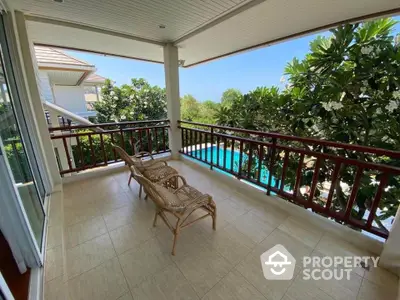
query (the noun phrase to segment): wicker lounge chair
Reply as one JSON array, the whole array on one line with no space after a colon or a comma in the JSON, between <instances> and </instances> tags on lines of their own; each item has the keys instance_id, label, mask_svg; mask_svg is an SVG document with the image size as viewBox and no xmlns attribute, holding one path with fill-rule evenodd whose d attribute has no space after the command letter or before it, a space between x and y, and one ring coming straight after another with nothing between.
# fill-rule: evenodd
<instances>
[{"instance_id":1,"label":"wicker lounge chair","mask_svg":"<svg viewBox=\"0 0 400 300\"><path fill-rule=\"evenodd\" d=\"M191 225L197 221L205 218L211 215L213 229L216 230L216 205L211 196L207 194L203 194L196 189L187 184L185 178L177 174L170 175L157 183L150 182L135 166L131 166L132 173L137 181L142 184L147 195L152 199L156 206L156 210L153 225L155 227L159 215L174 235L172 255L175 255L175 250L177 241L179 234L182 229ZM173 178L175 178L177 182L181 181L180 186L176 188L169 186L165 187L164 183L169 181ZM193 220L187 219L198 209L204 210L205 214ZM170 223L165 213L168 212L177 218L175 226Z\"/></svg>"},{"instance_id":2,"label":"wicker lounge chair","mask_svg":"<svg viewBox=\"0 0 400 300\"><path fill-rule=\"evenodd\" d=\"M166 161L156 161L152 155L148 152L142 151L133 156L129 156L127 152L117 145L112 145L118 154L125 162L129 167L134 166L149 180L152 182L158 182L173 174L179 174L176 170L168 165ZM169 185L176 186L175 180L173 177L170 181L164 182L165 185ZM146 155L150 157L150 160L142 161L142 155ZM142 183L138 182L140 186L139 197L141 197L142 191ZM132 172L129 177L128 186L131 182L131 179L134 177Z\"/></svg>"}]
</instances>

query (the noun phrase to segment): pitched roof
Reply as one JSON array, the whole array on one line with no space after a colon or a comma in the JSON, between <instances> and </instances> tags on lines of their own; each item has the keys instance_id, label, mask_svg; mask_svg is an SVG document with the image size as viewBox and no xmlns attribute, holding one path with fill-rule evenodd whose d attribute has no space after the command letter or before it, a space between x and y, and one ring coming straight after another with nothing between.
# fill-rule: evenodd
<instances>
[{"instance_id":1,"label":"pitched roof","mask_svg":"<svg viewBox=\"0 0 400 300\"><path fill-rule=\"evenodd\" d=\"M89 83L104 83L106 79L106 78L94 73L91 74L86 78L84 82Z\"/></svg>"},{"instance_id":2,"label":"pitched roof","mask_svg":"<svg viewBox=\"0 0 400 300\"><path fill-rule=\"evenodd\" d=\"M49 47L39 46L35 46L35 53L37 61L39 66L45 64L53 64L69 66L93 67L95 65L91 65L85 61L79 60L67 54L59 49Z\"/></svg>"}]
</instances>

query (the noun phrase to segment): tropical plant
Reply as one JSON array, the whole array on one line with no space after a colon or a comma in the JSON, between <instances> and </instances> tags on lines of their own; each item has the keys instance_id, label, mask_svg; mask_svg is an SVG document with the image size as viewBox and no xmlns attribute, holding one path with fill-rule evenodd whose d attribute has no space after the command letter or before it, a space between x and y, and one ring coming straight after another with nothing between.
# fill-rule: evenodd
<instances>
[{"instance_id":1,"label":"tropical plant","mask_svg":"<svg viewBox=\"0 0 400 300\"><path fill-rule=\"evenodd\" d=\"M166 96L165 89L155 86L150 85L145 79L139 78L141 79L132 79L130 84L125 84L118 88L111 80L107 79L101 90L101 100L95 103L94 107L97 112L97 118L99 123L129 121L165 119L167 117L166 100Z\"/></svg>"},{"instance_id":2,"label":"tropical plant","mask_svg":"<svg viewBox=\"0 0 400 300\"><path fill-rule=\"evenodd\" d=\"M389 18L358 24L347 24L331 30L331 37L319 37L310 43L310 51L303 60L295 58L288 64L285 70L287 85L281 92L277 87L267 88L258 88L234 100L229 107L222 106L217 115L218 123L226 125L262 131L276 131L280 133L301 136L305 136L395 150L400 148L400 67L400 48L391 34L396 22ZM363 177L353 212L353 217L361 220L371 204L380 179L379 174L370 172ZM379 227L386 228L381 221L393 216L397 210L400 197L400 183L399 178L392 177L380 203L380 213L375 220ZM354 178L355 170L349 167L340 169L341 184L337 185L332 208L340 212L345 209ZM366 161L380 162L399 166L400 162L389 158L329 149L330 153ZM303 170L303 186L310 185L313 172L313 157L309 159ZM319 178L320 182L329 181L334 167L331 162L326 162ZM291 172L289 167L287 184L293 186L295 172ZM289 164L296 165L296 158L292 154ZM323 193L322 183L318 188L317 196ZM315 148L316 151L328 151Z\"/></svg>"}]
</instances>

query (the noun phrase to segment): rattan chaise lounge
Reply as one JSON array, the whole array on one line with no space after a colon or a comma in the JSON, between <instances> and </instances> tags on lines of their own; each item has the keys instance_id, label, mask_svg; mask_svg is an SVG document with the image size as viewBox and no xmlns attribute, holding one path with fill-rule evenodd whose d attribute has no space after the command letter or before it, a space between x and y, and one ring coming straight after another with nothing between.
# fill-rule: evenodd
<instances>
[{"instance_id":1,"label":"rattan chaise lounge","mask_svg":"<svg viewBox=\"0 0 400 300\"><path fill-rule=\"evenodd\" d=\"M156 205L156 209L153 226L155 226L159 215L174 235L172 255L175 255L175 250L178 236L181 230L197 221L205 218L211 215L213 229L216 230L216 205L211 196L207 194L203 194L196 189L187 184L185 178L177 174L170 175L157 183L154 183L149 180L134 166L131 167L133 177L143 186L146 193L153 201ZM189 220L189 217L198 209L204 210L205 214L193 220ZM167 212L176 217L176 222L175 227L170 223L165 213ZM174 187L170 185L165 185L166 182L170 181L175 178L175 182L180 186Z\"/></svg>"}]
</instances>

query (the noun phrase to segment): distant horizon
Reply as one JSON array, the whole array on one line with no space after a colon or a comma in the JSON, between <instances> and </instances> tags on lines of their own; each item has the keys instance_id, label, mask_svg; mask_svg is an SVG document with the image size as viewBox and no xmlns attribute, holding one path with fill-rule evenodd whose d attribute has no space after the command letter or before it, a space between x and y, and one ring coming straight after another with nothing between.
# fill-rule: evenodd
<instances>
[{"instance_id":1,"label":"distant horizon","mask_svg":"<svg viewBox=\"0 0 400 300\"><path fill-rule=\"evenodd\" d=\"M189 94L201 102L208 100L219 102L224 91L230 88L239 89L243 94L262 86L283 88L283 84L279 81L284 74L285 65L295 57L301 61L309 50L309 43L318 36L327 36L332 33L325 31L286 41L278 44L244 52L198 65L190 68L180 68L180 97ZM152 63L131 59L114 57L75 51L65 50L66 53L96 66L96 74L112 79L117 86L130 83L132 78L144 78L152 85L157 85L163 88L165 87L163 64ZM400 24L397 23L393 35L400 33ZM392 17L400 23L400 16Z\"/></svg>"}]
</instances>

